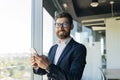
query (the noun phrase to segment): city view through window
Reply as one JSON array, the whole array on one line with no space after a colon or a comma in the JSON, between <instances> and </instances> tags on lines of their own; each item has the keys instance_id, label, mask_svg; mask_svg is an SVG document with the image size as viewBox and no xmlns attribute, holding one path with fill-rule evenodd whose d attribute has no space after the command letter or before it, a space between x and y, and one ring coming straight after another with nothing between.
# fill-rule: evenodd
<instances>
[{"instance_id":1,"label":"city view through window","mask_svg":"<svg viewBox=\"0 0 120 80\"><path fill-rule=\"evenodd\" d=\"M0 38L1 36L0 41L0 80L30 80L31 78L31 68L29 59L30 55L29 49L31 45L31 0L0 0Z\"/></svg>"},{"instance_id":2,"label":"city view through window","mask_svg":"<svg viewBox=\"0 0 120 80\"><path fill-rule=\"evenodd\" d=\"M0 37L1 37L0 40L0 80L31 80L33 79L32 67L31 69L29 58L30 60L30 55L31 55L29 50L31 46L31 6L31 0L0 0ZM53 31L53 19L45 9L43 8L43 45L43 54L46 56L49 50L49 49L53 43L52 41L53 35L52 37ZM43 80L45 80L48 78L45 76L43 76ZM49 36L49 41L48 39Z\"/></svg>"}]
</instances>

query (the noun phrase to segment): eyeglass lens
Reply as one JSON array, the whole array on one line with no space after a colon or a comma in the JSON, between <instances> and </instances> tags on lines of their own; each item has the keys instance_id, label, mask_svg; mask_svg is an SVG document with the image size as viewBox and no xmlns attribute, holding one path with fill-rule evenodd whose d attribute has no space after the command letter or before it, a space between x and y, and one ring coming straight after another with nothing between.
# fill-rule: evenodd
<instances>
[{"instance_id":1,"label":"eyeglass lens","mask_svg":"<svg viewBox=\"0 0 120 80\"><path fill-rule=\"evenodd\" d=\"M66 23L55 23L55 26L58 27L64 27L64 28L68 26L70 24Z\"/></svg>"}]
</instances>

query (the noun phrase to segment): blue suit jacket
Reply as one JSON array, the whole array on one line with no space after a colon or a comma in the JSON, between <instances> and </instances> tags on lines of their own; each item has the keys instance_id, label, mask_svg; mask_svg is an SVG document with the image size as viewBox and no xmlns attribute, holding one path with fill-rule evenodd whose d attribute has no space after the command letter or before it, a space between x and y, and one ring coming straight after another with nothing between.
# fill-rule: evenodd
<instances>
[{"instance_id":1,"label":"blue suit jacket","mask_svg":"<svg viewBox=\"0 0 120 80\"><path fill-rule=\"evenodd\" d=\"M36 71L34 69L34 73L38 74L43 75L47 73L48 79L49 80L81 80L81 79L83 72L86 62L86 47L83 45L79 43L78 43L72 39L71 40L67 45L63 51L57 63L57 65L51 64L49 65L49 69L50 73L48 73L44 70L40 68ZM49 52L48 57L51 62L52 63L53 63L55 54L58 46L57 44L53 46L52 46Z\"/></svg>"}]
</instances>

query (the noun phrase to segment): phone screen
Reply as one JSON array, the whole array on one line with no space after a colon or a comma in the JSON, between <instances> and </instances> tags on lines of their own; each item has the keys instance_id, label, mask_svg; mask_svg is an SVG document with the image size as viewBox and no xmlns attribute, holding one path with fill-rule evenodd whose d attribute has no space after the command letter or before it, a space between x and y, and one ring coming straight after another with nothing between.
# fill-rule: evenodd
<instances>
[{"instance_id":1,"label":"phone screen","mask_svg":"<svg viewBox=\"0 0 120 80\"><path fill-rule=\"evenodd\" d=\"M34 55L38 55L38 54L35 48L30 48L30 50L33 56Z\"/></svg>"}]
</instances>

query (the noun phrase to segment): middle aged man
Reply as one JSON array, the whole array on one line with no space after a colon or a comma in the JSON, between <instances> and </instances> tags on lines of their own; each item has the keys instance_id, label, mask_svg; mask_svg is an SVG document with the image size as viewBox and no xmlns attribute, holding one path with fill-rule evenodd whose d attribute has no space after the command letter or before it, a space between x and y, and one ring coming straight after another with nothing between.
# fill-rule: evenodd
<instances>
[{"instance_id":1,"label":"middle aged man","mask_svg":"<svg viewBox=\"0 0 120 80\"><path fill-rule=\"evenodd\" d=\"M70 33L74 26L73 25L73 19L69 13L66 13L64 12L57 15L55 21L55 28L56 34L58 38L58 43L52 46L48 54L48 57L43 55L39 56L40 55L35 55L31 56L31 64L33 68L34 73L37 74L42 75L47 74L48 78L48 80L81 80L81 79L84 69L86 62L86 47L83 45L75 41L70 35Z\"/></svg>"}]
</instances>

